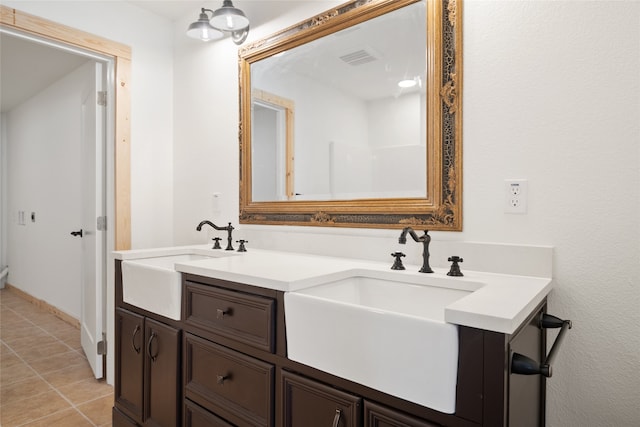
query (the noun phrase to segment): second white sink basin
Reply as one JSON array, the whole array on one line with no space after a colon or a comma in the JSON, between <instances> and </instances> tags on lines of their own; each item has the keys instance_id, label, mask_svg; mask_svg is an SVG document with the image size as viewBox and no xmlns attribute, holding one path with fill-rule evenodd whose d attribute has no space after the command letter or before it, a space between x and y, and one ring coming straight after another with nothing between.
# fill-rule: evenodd
<instances>
[{"instance_id":1,"label":"second white sink basin","mask_svg":"<svg viewBox=\"0 0 640 427\"><path fill-rule=\"evenodd\" d=\"M206 255L198 253L186 253L174 255L127 260L122 261L123 300L127 303L154 313L176 320L181 320L181 273L175 270L175 264L205 259L236 255L236 252L216 251L207 251Z\"/></svg>"},{"instance_id":2,"label":"second white sink basin","mask_svg":"<svg viewBox=\"0 0 640 427\"><path fill-rule=\"evenodd\" d=\"M454 413L457 377L458 351L458 330L456 326L444 322L444 310L446 306L478 289L478 284L458 280L424 275L408 276L392 273L381 279L382 272L372 272L354 276L295 292L285 293L285 308L288 357L293 360L424 406L446 413Z\"/></svg>"}]
</instances>

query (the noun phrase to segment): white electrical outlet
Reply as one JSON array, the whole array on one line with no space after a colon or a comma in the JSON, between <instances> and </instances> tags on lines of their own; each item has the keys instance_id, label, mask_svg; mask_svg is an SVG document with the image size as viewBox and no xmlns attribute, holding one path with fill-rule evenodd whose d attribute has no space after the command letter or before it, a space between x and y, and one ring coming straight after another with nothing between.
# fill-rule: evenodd
<instances>
[{"instance_id":1,"label":"white electrical outlet","mask_svg":"<svg viewBox=\"0 0 640 427\"><path fill-rule=\"evenodd\" d=\"M509 179L504 181L505 200L504 209L504 213L515 214L526 214L527 210L528 185L528 181L524 179Z\"/></svg>"}]
</instances>

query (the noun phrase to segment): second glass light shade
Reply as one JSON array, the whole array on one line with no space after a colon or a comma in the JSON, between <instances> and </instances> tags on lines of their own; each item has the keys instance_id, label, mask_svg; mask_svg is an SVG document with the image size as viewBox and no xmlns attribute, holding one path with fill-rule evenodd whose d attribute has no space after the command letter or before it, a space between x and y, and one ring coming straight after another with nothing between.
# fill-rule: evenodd
<instances>
[{"instance_id":1,"label":"second glass light shade","mask_svg":"<svg viewBox=\"0 0 640 427\"><path fill-rule=\"evenodd\" d=\"M213 15L210 21L211 26L222 31L239 31L249 27L249 20L241 10L234 7L231 0L224 0L222 7L213 12Z\"/></svg>"}]
</instances>

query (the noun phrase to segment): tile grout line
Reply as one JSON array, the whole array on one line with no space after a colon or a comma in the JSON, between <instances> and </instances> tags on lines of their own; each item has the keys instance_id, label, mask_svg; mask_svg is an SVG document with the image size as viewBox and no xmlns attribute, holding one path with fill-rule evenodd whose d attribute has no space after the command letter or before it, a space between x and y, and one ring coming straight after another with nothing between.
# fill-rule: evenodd
<instances>
[{"instance_id":1,"label":"tile grout line","mask_svg":"<svg viewBox=\"0 0 640 427\"><path fill-rule=\"evenodd\" d=\"M2 341L18 359L26 365L30 370L34 372L36 376L45 383L64 400L78 413L90 423L93 427L97 427L97 424L93 423L83 412L78 409L76 405L63 394L52 384L48 381L13 349L13 348L3 340ZM69 409L70 408L65 408L36 419L32 419L22 424L17 425L16 427L24 426L37 421L45 419L50 416L54 415ZM83 403L88 403L103 397L105 396L101 396L97 398ZM49 392L49 390L42 392L35 395L36 396ZM84 381L81 380L67 385L71 385ZM27 398L31 398L35 396L30 396ZM13 382L18 384L19 381ZM51 371L52 373L58 371ZM66 369L64 368L59 370Z\"/></svg>"},{"instance_id":2,"label":"tile grout line","mask_svg":"<svg viewBox=\"0 0 640 427\"><path fill-rule=\"evenodd\" d=\"M68 348L86 359L86 355L84 353L81 349L74 348L66 342L60 339L56 336L41 326L10 307L5 304L1 304L11 311L16 315L21 317L28 322L33 326L38 328L43 331L50 336L60 343ZM69 326L75 328L75 326L68 323L63 320L58 318L54 315L44 310L43 313L47 314ZM35 309L41 309L37 306L30 302L23 299L19 299L29 304ZM77 333L81 333L80 329ZM20 298L18 295L16 298Z\"/></svg>"},{"instance_id":3,"label":"tile grout line","mask_svg":"<svg viewBox=\"0 0 640 427\"><path fill-rule=\"evenodd\" d=\"M36 327L44 332L48 335L55 339L59 342L67 347L71 350L77 352L78 352L78 350L72 347L64 341L60 339L47 330L38 324L37 324L30 319L12 309L12 308L8 307L13 313L23 318L33 326ZM68 326L76 328L75 327L71 325ZM48 315L49 313L44 312ZM60 320L63 322L65 321Z\"/></svg>"},{"instance_id":4,"label":"tile grout line","mask_svg":"<svg viewBox=\"0 0 640 427\"><path fill-rule=\"evenodd\" d=\"M1 339L0 340L21 362L27 365L30 370L34 372L36 376L50 387L78 413L94 427L98 427L98 424L95 423L77 407L80 406L75 404L69 399L56 387L48 381L36 370L5 341ZM0 306L3 306L19 317L27 321L27 322L43 331L48 335L54 338L58 342L64 345L72 351L81 355L86 359L83 353L73 348L68 344L57 337L42 327L4 303L3 302ZM37 419L31 420L25 423L19 425L22 426L34 422L45 419L50 416L67 410L69 408L65 408ZM79 404L82 405L96 401L108 395L109 394L105 394ZM84 381L86 380L80 380L66 385L73 385ZM51 373L66 369L64 368L59 370L49 372ZM40 395L47 392L39 393Z\"/></svg>"}]
</instances>

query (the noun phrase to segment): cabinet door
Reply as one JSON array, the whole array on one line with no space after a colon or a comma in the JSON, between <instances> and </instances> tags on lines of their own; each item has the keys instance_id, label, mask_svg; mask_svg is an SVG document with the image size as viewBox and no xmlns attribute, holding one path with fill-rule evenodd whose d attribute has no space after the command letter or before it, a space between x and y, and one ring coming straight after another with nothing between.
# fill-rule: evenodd
<instances>
[{"instance_id":1,"label":"cabinet door","mask_svg":"<svg viewBox=\"0 0 640 427\"><path fill-rule=\"evenodd\" d=\"M383 406L367 401L364 402L364 422L365 427L440 427L440 425L422 420Z\"/></svg>"},{"instance_id":2,"label":"cabinet door","mask_svg":"<svg viewBox=\"0 0 640 427\"><path fill-rule=\"evenodd\" d=\"M309 379L284 371L282 375L284 399L283 397L284 427L359 427L361 423L360 412L361 398L341 391Z\"/></svg>"},{"instance_id":3,"label":"cabinet door","mask_svg":"<svg viewBox=\"0 0 640 427\"><path fill-rule=\"evenodd\" d=\"M115 379L114 397L117 407L138 423L142 423L143 409L143 379L144 347L144 317L119 308L115 312L115 335L116 339L115 346L115 364L116 368Z\"/></svg>"},{"instance_id":4,"label":"cabinet door","mask_svg":"<svg viewBox=\"0 0 640 427\"><path fill-rule=\"evenodd\" d=\"M179 423L179 412L181 395L179 388L180 353L179 349L180 331L174 328L147 318L145 322L145 397L144 404L145 426L176 427Z\"/></svg>"}]
</instances>

